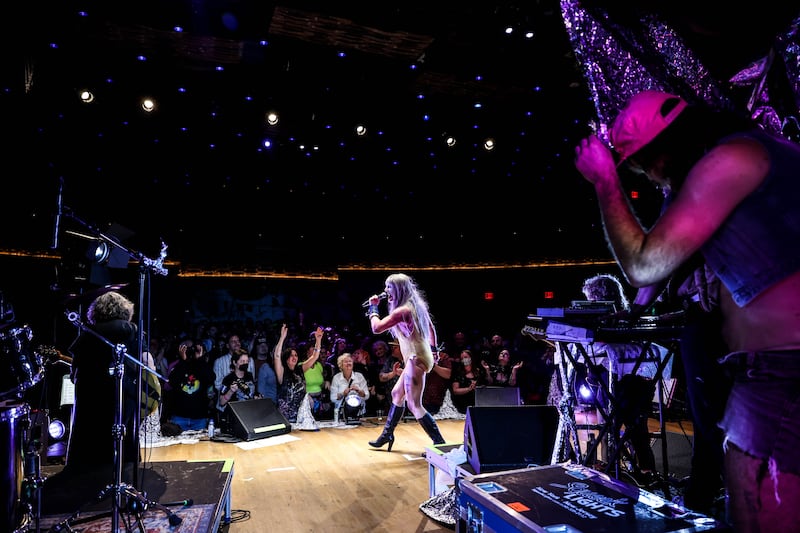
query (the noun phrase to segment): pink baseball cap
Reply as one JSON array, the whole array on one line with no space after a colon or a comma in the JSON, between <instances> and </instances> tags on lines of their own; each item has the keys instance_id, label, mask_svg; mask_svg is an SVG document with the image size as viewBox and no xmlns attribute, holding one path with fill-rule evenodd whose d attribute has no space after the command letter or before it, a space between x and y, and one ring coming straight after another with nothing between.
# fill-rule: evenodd
<instances>
[{"instance_id":1,"label":"pink baseball cap","mask_svg":"<svg viewBox=\"0 0 800 533\"><path fill-rule=\"evenodd\" d=\"M620 164L650 142L670 124L688 106L687 102L678 96L655 90L645 90L633 96L625 107L616 118L610 132L610 139L615 151L620 155ZM663 116L661 110L664 104L671 99L677 99L677 104Z\"/></svg>"}]
</instances>

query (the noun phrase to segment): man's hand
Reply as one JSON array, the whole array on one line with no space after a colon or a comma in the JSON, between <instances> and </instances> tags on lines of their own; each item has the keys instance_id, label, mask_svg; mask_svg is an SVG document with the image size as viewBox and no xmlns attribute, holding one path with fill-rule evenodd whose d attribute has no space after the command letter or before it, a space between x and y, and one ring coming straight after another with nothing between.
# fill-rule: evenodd
<instances>
[{"instance_id":1,"label":"man's hand","mask_svg":"<svg viewBox=\"0 0 800 533\"><path fill-rule=\"evenodd\" d=\"M617 177L616 167L612 152L604 143L594 135L592 135L581 140L575 150L575 165L578 171L591 183L595 185L603 181L613 179Z\"/></svg>"}]
</instances>

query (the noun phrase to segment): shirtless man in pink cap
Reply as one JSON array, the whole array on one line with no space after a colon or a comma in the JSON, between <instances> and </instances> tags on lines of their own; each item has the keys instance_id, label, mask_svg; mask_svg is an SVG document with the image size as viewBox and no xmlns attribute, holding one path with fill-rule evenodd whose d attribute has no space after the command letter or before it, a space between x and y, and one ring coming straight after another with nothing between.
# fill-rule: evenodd
<instances>
[{"instance_id":1,"label":"shirtless man in pink cap","mask_svg":"<svg viewBox=\"0 0 800 533\"><path fill-rule=\"evenodd\" d=\"M698 251L721 282L718 300L723 319L723 335L731 353L722 358L720 372L730 372L735 380L720 426L725 433L725 479L732 525L737 532L776 531L800 531L800 456L795 448L800 440L800 188L800 145L765 131L742 118L687 103L681 97L649 89L634 96L615 120L609 134L613 151L594 135L583 139L576 149L576 167L595 188L609 246L629 282L637 288L662 282ZM618 171L621 166L644 175L659 187L672 191L673 197L658 220L649 230L643 227L628 204Z\"/></svg>"}]
</instances>

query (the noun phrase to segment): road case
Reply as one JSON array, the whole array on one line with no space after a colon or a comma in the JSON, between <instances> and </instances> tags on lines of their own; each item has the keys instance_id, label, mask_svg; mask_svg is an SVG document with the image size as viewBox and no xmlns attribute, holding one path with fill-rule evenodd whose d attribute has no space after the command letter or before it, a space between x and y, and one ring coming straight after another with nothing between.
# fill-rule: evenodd
<instances>
[{"instance_id":1,"label":"road case","mask_svg":"<svg viewBox=\"0 0 800 533\"><path fill-rule=\"evenodd\" d=\"M710 517L689 511L654 494L624 483L596 470L577 464L566 463L469 476L458 481L458 514L457 533L494 533L517 532L566 533L658 533L715 531L731 531L726 525Z\"/></svg>"}]
</instances>

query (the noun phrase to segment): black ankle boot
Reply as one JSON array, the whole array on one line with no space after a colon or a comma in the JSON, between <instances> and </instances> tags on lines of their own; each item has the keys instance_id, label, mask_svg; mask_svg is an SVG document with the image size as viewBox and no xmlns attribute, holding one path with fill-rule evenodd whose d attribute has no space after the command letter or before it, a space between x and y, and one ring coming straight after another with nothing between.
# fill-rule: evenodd
<instances>
[{"instance_id":1,"label":"black ankle boot","mask_svg":"<svg viewBox=\"0 0 800 533\"><path fill-rule=\"evenodd\" d=\"M393 404L392 404L388 414L386 423L380 436L375 441L369 441L369 444L374 447L379 448L383 446L384 444L389 443L387 451L391 451L394 441L394 437L393 433L396 426L402 418L405 408L404 406L399 407Z\"/></svg>"},{"instance_id":2,"label":"black ankle boot","mask_svg":"<svg viewBox=\"0 0 800 533\"><path fill-rule=\"evenodd\" d=\"M434 445L442 444L446 443L440 432L437 423L430 413L426 413L422 418L416 419L420 424L428 435L432 440Z\"/></svg>"}]
</instances>

